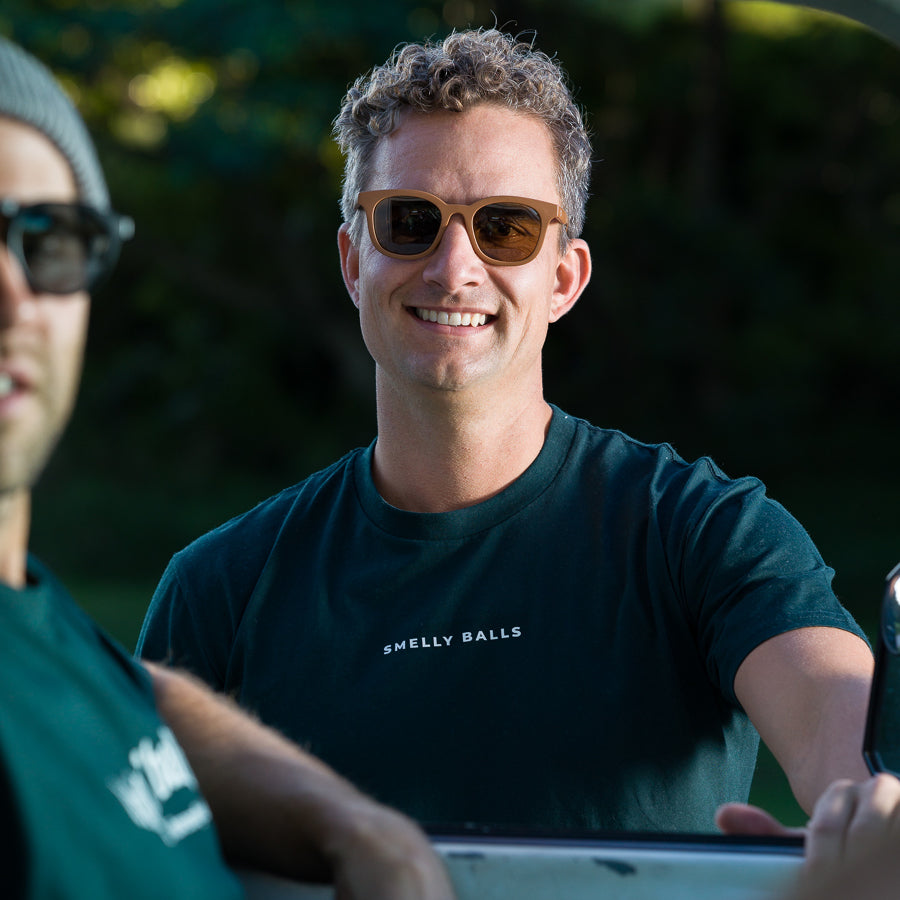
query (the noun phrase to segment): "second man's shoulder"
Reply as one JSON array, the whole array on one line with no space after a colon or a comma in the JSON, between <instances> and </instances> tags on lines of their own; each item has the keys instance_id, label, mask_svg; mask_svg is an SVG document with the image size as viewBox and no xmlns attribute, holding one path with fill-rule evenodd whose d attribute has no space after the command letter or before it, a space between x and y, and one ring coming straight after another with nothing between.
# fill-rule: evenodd
<instances>
[{"instance_id":1,"label":"second man's shoulder","mask_svg":"<svg viewBox=\"0 0 900 900\"><path fill-rule=\"evenodd\" d=\"M356 448L329 466L270 496L248 509L236 515L197 538L177 554L176 558L233 550L246 551L249 544L263 544L274 540L289 520L301 519L317 506L329 507L342 492L352 488L356 458L365 450Z\"/></svg>"}]
</instances>

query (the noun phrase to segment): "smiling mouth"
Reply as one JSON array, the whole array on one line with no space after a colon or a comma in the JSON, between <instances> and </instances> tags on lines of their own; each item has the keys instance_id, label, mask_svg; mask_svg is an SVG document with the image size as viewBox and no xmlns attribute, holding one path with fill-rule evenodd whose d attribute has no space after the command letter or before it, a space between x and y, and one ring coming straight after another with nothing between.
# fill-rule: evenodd
<instances>
[{"instance_id":1,"label":"smiling mouth","mask_svg":"<svg viewBox=\"0 0 900 900\"><path fill-rule=\"evenodd\" d=\"M439 310L416 308L414 310L416 316L424 321L456 327L463 326L476 327L485 325L489 318L486 314L472 313L449 312L445 310Z\"/></svg>"}]
</instances>

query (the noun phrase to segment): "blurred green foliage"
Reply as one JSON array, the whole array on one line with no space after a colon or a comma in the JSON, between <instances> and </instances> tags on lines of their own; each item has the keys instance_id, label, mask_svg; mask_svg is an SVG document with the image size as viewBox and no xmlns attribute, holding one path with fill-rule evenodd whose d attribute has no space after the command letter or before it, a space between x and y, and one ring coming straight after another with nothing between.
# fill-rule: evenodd
<instances>
[{"instance_id":1,"label":"blurred green foliage","mask_svg":"<svg viewBox=\"0 0 900 900\"><path fill-rule=\"evenodd\" d=\"M649 441L668 440L687 458L709 453L731 474L757 473L808 528L837 572L837 589L867 627L873 621L883 575L900 556L900 481L896 469L900 268L900 50L867 31L813 16L786 19L752 3L737 17L731 4L592 0L352 0L326 5L307 0L3 0L0 29L43 58L71 90L97 138L117 208L134 216L139 227L112 282L97 295L79 411L36 496L34 547L122 639L131 644L148 594L170 554L201 532L374 436L372 369L340 279L335 244L342 163L329 131L343 93L356 76L384 59L397 43L471 24L537 31L537 45L564 62L593 132L597 159L586 231L596 260L593 282L573 313L552 328L546 354L547 397L569 412Z\"/></svg>"}]
</instances>

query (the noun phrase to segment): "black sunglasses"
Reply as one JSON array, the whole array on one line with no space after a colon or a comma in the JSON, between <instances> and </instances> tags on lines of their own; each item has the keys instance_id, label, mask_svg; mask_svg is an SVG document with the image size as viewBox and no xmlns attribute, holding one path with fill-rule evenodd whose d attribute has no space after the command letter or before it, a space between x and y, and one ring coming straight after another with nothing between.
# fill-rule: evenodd
<instances>
[{"instance_id":1,"label":"black sunglasses","mask_svg":"<svg viewBox=\"0 0 900 900\"><path fill-rule=\"evenodd\" d=\"M103 212L93 207L78 203L51 203L21 204L10 198L0 198L0 234L10 253L21 266L31 289L34 293L67 294L93 289L114 267L122 243L134 235L134 220L113 212Z\"/></svg>"},{"instance_id":2,"label":"black sunglasses","mask_svg":"<svg viewBox=\"0 0 900 900\"><path fill-rule=\"evenodd\" d=\"M485 262L495 265L522 265L533 259L540 251L548 226L555 220L566 226L568 220L565 211L555 203L511 196L489 197L468 205L447 204L435 195L423 191L391 189L359 192L357 203L366 213L370 236L376 248L389 258L416 259L427 256L436 249L453 215L461 215L475 252Z\"/></svg>"}]
</instances>

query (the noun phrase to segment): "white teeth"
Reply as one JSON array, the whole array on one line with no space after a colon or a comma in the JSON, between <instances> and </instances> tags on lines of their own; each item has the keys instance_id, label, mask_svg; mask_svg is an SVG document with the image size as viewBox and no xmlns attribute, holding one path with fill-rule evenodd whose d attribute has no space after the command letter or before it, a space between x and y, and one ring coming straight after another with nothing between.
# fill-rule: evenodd
<instances>
[{"instance_id":1,"label":"white teeth","mask_svg":"<svg viewBox=\"0 0 900 900\"><path fill-rule=\"evenodd\" d=\"M477 327L485 324L487 320L487 314L452 312L415 308L416 315L422 320L450 326L466 326Z\"/></svg>"},{"instance_id":2,"label":"white teeth","mask_svg":"<svg viewBox=\"0 0 900 900\"><path fill-rule=\"evenodd\" d=\"M15 386L14 380L11 375L5 372L0 372L0 397L4 397L12 393Z\"/></svg>"}]
</instances>

